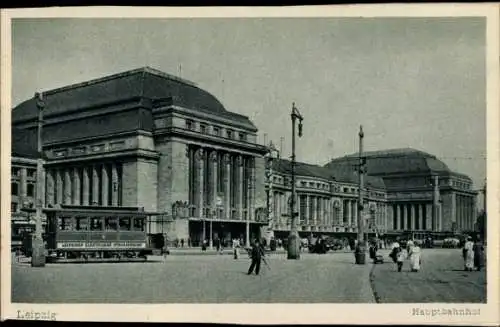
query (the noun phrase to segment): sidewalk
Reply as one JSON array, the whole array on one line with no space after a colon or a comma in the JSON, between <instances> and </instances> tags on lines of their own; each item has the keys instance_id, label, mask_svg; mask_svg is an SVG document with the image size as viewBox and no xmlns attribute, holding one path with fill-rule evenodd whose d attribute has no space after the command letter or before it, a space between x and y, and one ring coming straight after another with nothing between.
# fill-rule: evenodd
<instances>
[{"instance_id":1,"label":"sidewalk","mask_svg":"<svg viewBox=\"0 0 500 327\"><path fill-rule=\"evenodd\" d=\"M202 252L201 247L179 248L168 248L170 255L213 255L221 255L217 251L215 247L213 249L207 248L207 250ZM284 254L287 252L283 249L278 249L273 252L267 252L266 250L266 255L273 254ZM233 248L224 248L222 255L233 255ZM240 255L246 252L244 248L240 248Z\"/></svg>"},{"instance_id":2,"label":"sidewalk","mask_svg":"<svg viewBox=\"0 0 500 327\"><path fill-rule=\"evenodd\" d=\"M215 248L211 249L207 248L207 251L202 251L200 247L190 247L178 248L172 247L174 248L168 248L170 255L215 255L219 254ZM281 248L272 252L266 249L266 255L280 254L281 255L288 253L285 249ZM222 251L224 255L233 255L233 248L226 248ZM329 251L326 253L351 253L351 250L339 250L337 251ZM245 249L240 247L240 255L245 253ZM309 250L304 250L300 253L309 253Z\"/></svg>"},{"instance_id":3,"label":"sidewalk","mask_svg":"<svg viewBox=\"0 0 500 327\"><path fill-rule=\"evenodd\" d=\"M486 303L486 270L469 272L463 271L463 260L459 249L439 249L423 249L422 254L422 264L420 272L410 272L409 261L405 260L402 272L398 272L395 265L388 256L388 251L381 251L385 260L385 264L374 265L369 278L378 303L430 303L434 302L449 303Z\"/></svg>"}]
</instances>

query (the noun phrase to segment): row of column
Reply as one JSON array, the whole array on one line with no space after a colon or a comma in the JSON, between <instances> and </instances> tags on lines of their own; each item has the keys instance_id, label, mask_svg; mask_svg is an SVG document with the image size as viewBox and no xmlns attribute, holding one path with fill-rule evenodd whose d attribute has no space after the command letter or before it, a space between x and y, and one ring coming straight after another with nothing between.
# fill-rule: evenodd
<instances>
[{"instance_id":1,"label":"row of column","mask_svg":"<svg viewBox=\"0 0 500 327\"><path fill-rule=\"evenodd\" d=\"M456 201L455 208L457 225L460 230L469 231L474 230L475 219L474 215L475 211L475 207L474 198L469 196L464 195L456 194Z\"/></svg>"},{"instance_id":2,"label":"row of column","mask_svg":"<svg viewBox=\"0 0 500 327\"><path fill-rule=\"evenodd\" d=\"M51 168L46 170L46 205L62 204L69 205L85 205L117 206L121 205L120 192L121 186L121 165L112 163L113 164L102 164L83 167L61 168Z\"/></svg>"},{"instance_id":3,"label":"row of column","mask_svg":"<svg viewBox=\"0 0 500 327\"><path fill-rule=\"evenodd\" d=\"M379 230L383 231L387 231L388 229L387 208L385 203L377 203L376 205L375 220L376 225Z\"/></svg>"},{"instance_id":4,"label":"row of column","mask_svg":"<svg viewBox=\"0 0 500 327\"><path fill-rule=\"evenodd\" d=\"M386 205L382 203L376 203L373 211L371 208L367 207L363 209L363 213L367 213L369 221L366 221L366 225L367 229L370 226L379 230L388 230L387 222ZM343 210L341 219L337 220L339 225L357 227L358 223L358 217L359 213L358 208L358 200L352 199L344 199L343 202Z\"/></svg>"},{"instance_id":5,"label":"row of column","mask_svg":"<svg viewBox=\"0 0 500 327\"><path fill-rule=\"evenodd\" d=\"M313 195L300 195L297 199L296 205L299 213L300 224L307 225L316 225L331 226L337 223L340 212L340 208L335 207L333 199L325 197ZM290 210L289 205L289 197L285 192L279 191L273 191L270 201L270 205L272 206L272 217L278 225L285 225L289 223L289 214Z\"/></svg>"},{"instance_id":6,"label":"row of column","mask_svg":"<svg viewBox=\"0 0 500 327\"><path fill-rule=\"evenodd\" d=\"M271 208L273 208L272 213L273 218L277 224L282 225L286 225L289 217L287 216L290 210L288 202L288 198L285 192L277 191L273 191L271 196L270 201Z\"/></svg>"},{"instance_id":7,"label":"row of column","mask_svg":"<svg viewBox=\"0 0 500 327\"><path fill-rule=\"evenodd\" d=\"M395 230L430 230L434 227L437 231L441 226L440 217L442 215L438 215L436 223L432 223L433 218L432 213L433 207L431 203L406 203L402 204L393 204L393 226Z\"/></svg>"},{"instance_id":8,"label":"row of column","mask_svg":"<svg viewBox=\"0 0 500 327\"><path fill-rule=\"evenodd\" d=\"M196 207L195 216L201 218L212 218L240 220L253 219L255 191L255 166L253 157L219 151L208 148L190 148L190 168L191 179L190 182L190 203ZM217 200L220 194L222 203L218 205ZM221 184L219 179L223 179L221 192L219 192ZM219 166L224 167L221 170Z\"/></svg>"},{"instance_id":9,"label":"row of column","mask_svg":"<svg viewBox=\"0 0 500 327\"><path fill-rule=\"evenodd\" d=\"M357 226L358 214L358 202L357 200L345 199L347 200L343 200L343 217L342 224L345 226Z\"/></svg>"}]
</instances>

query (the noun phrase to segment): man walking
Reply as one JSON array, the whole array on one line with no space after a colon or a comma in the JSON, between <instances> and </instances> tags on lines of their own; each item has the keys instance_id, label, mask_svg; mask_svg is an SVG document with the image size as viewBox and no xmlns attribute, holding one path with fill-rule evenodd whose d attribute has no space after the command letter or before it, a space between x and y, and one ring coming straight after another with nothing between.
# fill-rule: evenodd
<instances>
[{"instance_id":1,"label":"man walking","mask_svg":"<svg viewBox=\"0 0 500 327\"><path fill-rule=\"evenodd\" d=\"M248 271L248 275L252 274L252 273L255 267L255 274L258 275L260 271L260 267L262 258L264 255L262 247L260 245L258 240L255 240L255 241L252 246L250 256L251 254L251 264Z\"/></svg>"}]
</instances>

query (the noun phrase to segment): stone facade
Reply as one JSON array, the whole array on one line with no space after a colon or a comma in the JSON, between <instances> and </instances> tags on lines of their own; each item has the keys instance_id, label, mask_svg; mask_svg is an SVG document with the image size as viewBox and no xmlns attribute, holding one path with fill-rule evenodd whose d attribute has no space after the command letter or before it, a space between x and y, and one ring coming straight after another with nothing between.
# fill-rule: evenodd
<instances>
[{"instance_id":1,"label":"stone facade","mask_svg":"<svg viewBox=\"0 0 500 327\"><path fill-rule=\"evenodd\" d=\"M424 152L412 149L395 149L393 150L375 151L365 153L367 164L367 172L369 176L379 177L383 180L387 197L388 211L388 221L391 226L390 232L399 233L411 233L423 238L428 232L439 233L466 233L473 232L477 212L475 203L477 194L472 188L472 182L469 177L452 171L442 162L434 156ZM324 167L334 169L351 165L357 161L357 153L333 160Z\"/></svg>"},{"instance_id":2,"label":"stone facade","mask_svg":"<svg viewBox=\"0 0 500 327\"><path fill-rule=\"evenodd\" d=\"M191 82L148 68L144 68L70 86L44 93L46 104L44 120L43 149L45 160L45 206L64 205L142 208L153 215L147 227L150 234L166 234L169 240L184 239L187 244L198 245L204 240L243 238L248 243L251 238L274 233L284 235L289 233L291 212L289 204L291 193L290 162L278 159L269 166L266 147L257 144L257 129L247 117L227 111L217 99ZM408 232L470 231L475 224L475 194L469 177L452 172L434 156L414 150L382 153L367 153L368 172L364 192L363 215L369 232L381 234ZM354 166L357 158L353 155L336 159L323 167L299 163L296 176L298 227L300 235L321 234L352 236L358 231L358 189ZM12 110L13 140L12 203L12 212L19 211L21 204L33 202L34 179L32 175L36 162L16 153L35 153L37 109L32 98ZM187 215L180 216L174 213L174 206L186 208ZM437 175L439 184L433 186L432 181Z\"/></svg>"},{"instance_id":3,"label":"stone facade","mask_svg":"<svg viewBox=\"0 0 500 327\"><path fill-rule=\"evenodd\" d=\"M297 197L295 211L298 216L297 224L299 235L303 237L322 235L328 235L340 237L355 237L358 230L358 188L354 173L348 178L337 179L327 169L317 166L297 162L296 185ZM266 189L269 193L270 211L270 223L269 228L276 237L283 237L288 234L291 228L291 209L290 205L291 187L290 162L286 160L273 160L272 168L267 174ZM364 208L362 212L367 232L371 234L382 234L386 232L388 227L387 216L387 202L385 190L382 183L376 187L368 187L364 189Z\"/></svg>"},{"instance_id":4,"label":"stone facade","mask_svg":"<svg viewBox=\"0 0 500 327\"><path fill-rule=\"evenodd\" d=\"M260 182L262 171L262 157L266 149L256 143L257 130L248 118L228 111L211 95L188 81L148 68L144 68L46 92L44 96L46 103L44 121L43 150L46 158L45 169L46 173L46 206L65 205L119 207L137 207L153 214L147 230L152 234L165 233L171 239L183 239L197 245L203 240L242 238L248 243L251 236L257 238L259 227L266 222L256 220L255 210L265 205L264 184ZM25 134L24 140L31 139L36 129L36 107L31 99L13 109L13 125L17 135ZM178 217L171 212L175 203L182 203L189 208L187 217Z\"/></svg>"}]
</instances>

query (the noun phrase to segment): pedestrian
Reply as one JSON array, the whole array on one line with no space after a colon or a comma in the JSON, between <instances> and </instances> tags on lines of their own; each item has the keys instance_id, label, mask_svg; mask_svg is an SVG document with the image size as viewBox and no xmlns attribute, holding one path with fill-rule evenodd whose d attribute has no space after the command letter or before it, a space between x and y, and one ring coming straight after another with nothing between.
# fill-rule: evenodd
<instances>
[{"instance_id":1,"label":"pedestrian","mask_svg":"<svg viewBox=\"0 0 500 327\"><path fill-rule=\"evenodd\" d=\"M397 256L399 252L400 248L401 249L400 245L398 241L396 241L392 243L391 253L389 255L390 259L391 257L393 261L395 263L397 263Z\"/></svg>"},{"instance_id":2,"label":"pedestrian","mask_svg":"<svg viewBox=\"0 0 500 327\"><path fill-rule=\"evenodd\" d=\"M463 249L462 251L464 260L464 270L467 271L472 271L474 267L474 253L473 249L474 245L470 236L468 236Z\"/></svg>"},{"instance_id":3,"label":"pedestrian","mask_svg":"<svg viewBox=\"0 0 500 327\"><path fill-rule=\"evenodd\" d=\"M184 248L184 243L185 243L183 238L182 240L181 238L181 247Z\"/></svg>"},{"instance_id":4,"label":"pedestrian","mask_svg":"<svg viewBox=\"0 0 500 327\"><path fill-rule=\"evenodd\" d=\"M412 272L418 272L420 268L421 264L421 250L417 243L415 245L409 248L410 267Z\"/></svg>"},{"instance_id":5,"label":"pedestrian","mask_svg":"<svg viewBox=\"0 0 500 327\"><path fill-rule=\"evenodd\" d=\"M240 246L239 241L238 239L234 239L233 242L233 248L234 258L235 260L239 259L239 248Z\"/></svg>"},{"instance_id":6,"label":"pedestrian","mask_svg":"<svg viewBox=\"0 0 500 327\"><path fill-rule=\"evenodd\" d=\"M167 242L164 242L164 244L162 248L163 260L165 261L167 257L167 255L169 255L170 254L168 249Z\"/></svg>"},{"instance_id":7,"label":"pedestrian","mask_svg":"<svg viewBox=\"0 0 500 327\"><path fill-rule=\"evenodd\" d=\"M276 250L276 240L273 238L271 238L270 243L270 250L273 252L277 251Z\"/></svg>"},{"instance_id":8,"label":"pedestrian","mask_svg":"<svg viewBox=\"0 0 500 327\"><path fill-rule=\"evenodd\" d=\"M247 274L249 275L253 272L255 267L255 274L258 275L260 271L260 267L262 258L264 255L264 253L262 249L262 246L260 245L258 240L255 240L250 251L251 263Z\"/></svg>"},{"instance_id":9,"label":"pedestrian","mask_svg":"<svg viewBox=\"0 0 500 327\"><path fill-rule=\"evenodd\" d=\"M398 272L400 272L402 271L403 263L407 256L406 254L407 254L406 250L401 247L397 248L396 247L397 255L396 253L397 268Z\"/></svg>"},{"instance_id":10,"label":"pedestrian","mask_svg":"<svg viewBox=\"0 0 500 327\"><path fill-rule=\"evenodd\" d=\"M376 254L377 250L375 243L371 242L369 249L369 253L370 259L374 260L375 262L376 258Z\"/></svg>"},{"instance_id":11,"label":"pedestrian","mask_svg":"<svg viewBox=\"0 0 500 327\"><path fill-rule=\"evenodd\" d=\"M482 243L478 238L473 248L474 252L474 265L478 272L479 271L480 271L482 267L483 267L485 262L484 251L484 247Z\"/></svg>"}]
</instances>

